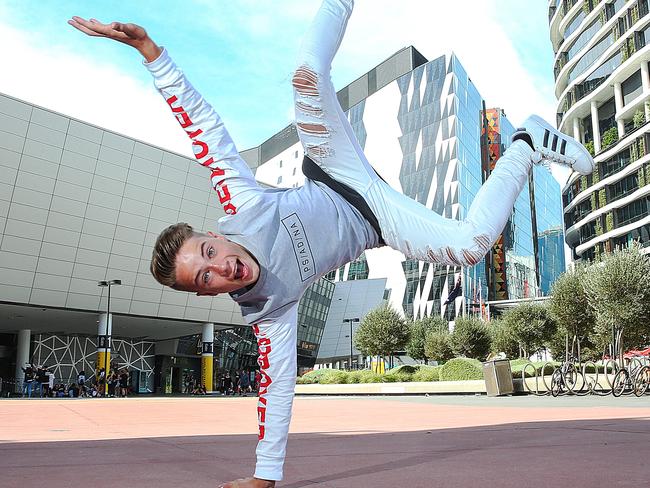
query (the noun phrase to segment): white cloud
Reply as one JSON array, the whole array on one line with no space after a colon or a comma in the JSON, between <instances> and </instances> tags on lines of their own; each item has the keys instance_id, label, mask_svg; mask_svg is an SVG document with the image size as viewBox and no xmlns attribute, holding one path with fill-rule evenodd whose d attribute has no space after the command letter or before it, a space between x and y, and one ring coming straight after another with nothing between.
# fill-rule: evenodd
<instances>
[{"instance_id":1,"label":"white cloud","mask_svg":"<svg viewBox=\"0 0 650 488\"><path fill-rule=\"evenodd\" d=\"M457 0L453 2L424 2L417 0L375 0L371 1L358 1L354 14L351 19L339 62L346 70L363 65L364 70L370 68L401 48L411 44L430 60L448 52L455 52L488 105L502 107L515 125L531 113L537 113L554 123L555 101L548 87L540 88L538 79L525 70L500 18L503 13L498 7L498 0L480 2L469 0ZM538 22L545 22L545 17Z\"/></svg>"},{"instance_id":2,"label":"white cloud","mask_svg":"<svg viewBox=\"0 0 650 488\"><path fill-rule=\"evenodd\" d=\"M164 148L191 156L186 138L162 99L150 85L132 77L109 63L93 60L65 50L59 46L35 46L26 33L0 23L0 46L12 46L3 53L3 63L7 67L0 78L0 92L19 98L66 115ZM132 62L137 69L139 61L136 52Z\"/></svg>"}]
</instances>

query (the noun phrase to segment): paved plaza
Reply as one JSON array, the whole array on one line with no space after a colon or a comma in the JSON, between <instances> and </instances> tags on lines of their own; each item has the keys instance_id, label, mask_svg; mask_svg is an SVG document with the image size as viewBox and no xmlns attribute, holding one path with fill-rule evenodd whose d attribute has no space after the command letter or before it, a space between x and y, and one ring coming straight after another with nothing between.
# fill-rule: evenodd
<instances>
[{"instance_id":1,"label":"paved plaza","mask_svg":"<svg viewBox=\"0 0 650 488\"><path fill-rule=\"evenodd\" d=\"M423 397L296 397L284 481L277 486L286 488L441 487L637 487L650 485L650 398L583 397L579 398L452 396ZM173 487L214 488L221 482L252 474L256 441L256 398L161 398L0 400L0 487Z\"/></svg>"}]
</instances>

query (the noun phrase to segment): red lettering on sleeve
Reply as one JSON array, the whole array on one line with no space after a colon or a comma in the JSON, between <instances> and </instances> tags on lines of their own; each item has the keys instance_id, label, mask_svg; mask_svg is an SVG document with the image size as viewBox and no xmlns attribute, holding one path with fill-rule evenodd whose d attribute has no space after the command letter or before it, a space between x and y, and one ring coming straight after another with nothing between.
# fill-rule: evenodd
<instances>
[{"instance_id":1,"label":"red lettering on sleeve","mask_svg":"<svg viewBox=\"0 0 650 488\"><path fill-rule=\"evenodd\" d=\"M195 158L197 159L201 159L208 155L209 150L208 146L205 142L196 140L192 141L193 146L197 146L200 148L199 153L195 152Z\"/></svg>"},{"instance_id":2,"label":"red lettering on sleeve","mask_svg":"<svg viewBox=\"0 0 650 488\"><path fill-rule=\"evenodd\" d=\"M194 139L199 135L203 133L202 129L197 129L197 130L190 132L191 131L186 131L186 132L191 139ZM184 128L186 127L185 125Z\"/></svg>"},{"instance_id":3,"label":"red lettering on sleeve","mask_svg":"<svg viewBox=\"0 0 650 488\"><path fill-rule=\"evenodd\" d=\"M211 179L215 177L226 175L224 170L220 168L216 168L211 174Z\"/></svg>"},{"instance_id":4,"label":"red lettering on sleeve","mask_svg":"<svg viewBox=\"0 0 650 488\"><path fill-rule=\"evenodd\" d=\"M178 101L177 95L173 95L166 100L166 101L174 113L184 112L184 110L182 106L174 107L171 105Z\"/></svg>"},{"instance_id":5,"label":"red lettering on sleeve","mask_svg":"<svg viewBox=\"0 0 650 488\"><path fill-rule=\"evenodd\" d=\"M216 188L215 189L219 197L219 200L221 204L223 204L227 202L231 199L231 196L227 185L223 184L220 184L224 182L220 182Z\"/></svg>"},{"instance_id":6,"label":"red lettering on sleeve","mask_svg":"<svg viewBox=\"0 0 650 488\"><path fill-rule=\"evenodd\" d=\"M175 116L182 128L186 128L192 125L192 122L187 113L183 111Z\"/></svg>"},{"instance_id":7,"label":"red lettering on sleeve","mask_svg":"<svg viewBox=\"0 0 650 488\"><path fill-rule=\"evenodd\" d=\"M264 337L264 333L260 332L259 326L253 324L253 331L256 336L258 343L258 349L259 353L258 362L260 366L260 374L261 376L258 395L258 408L257 406L259 430L258 440L262 441L265 437L265 429L267 402L267 398L265 396L268 392L268 388L273 381L266 371L270 366L269 355L272 349L270 338Z\"/></svg>"}]
</instances>

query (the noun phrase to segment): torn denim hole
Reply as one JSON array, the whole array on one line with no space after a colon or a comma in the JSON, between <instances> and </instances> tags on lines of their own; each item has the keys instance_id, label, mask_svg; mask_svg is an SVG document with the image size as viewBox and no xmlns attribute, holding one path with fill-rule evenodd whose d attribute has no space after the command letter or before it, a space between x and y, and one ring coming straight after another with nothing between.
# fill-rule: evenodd
<instances>
[{"instance_id":1,"label":"torn denim hole","mask_svg":"<svg viewBox=\"0 0 650 488\"><path fill-rule=\"evenodd\" d=\"M330 147L325 142L320 144L307 144L306 149L307 155L313 159L319 159L330 156L332 153Z\"/></svg>"},{"instance_id":2,"label":"torn denim hole","mask_svg":"<svg viewBox=\"0 0 650 488\"><path fill-rule=\"evenodd\" d=\"M296 108L303 113L307 115L313 116L319 118L323 116L323 110L319 107L305 103L301 101L296 101Z\"/></svg>"},{"instance_id":3,"label":"torn denim hole","mask_svg":"<svg viewBox=\"0 0 650 488\"><path fill-rule=\"evenodd\" d=\"M306 66L301 66L296 70L292 79L292 84L296 90L301 95L311 97L319 97L318 85L318 77L316 73Z\"/></svg>"},{"instance_id":4,"label":"torn denim hole","mask_svg":"<svg viewBox=\"0 0 650 488\"><path fill-rule=\"evenodd\" d=\"M321 124L308 123L300 122L296 123L297 128L305 134L318 137L329 137L329 130L325 125Z\"/></svg>"}]
</instances>

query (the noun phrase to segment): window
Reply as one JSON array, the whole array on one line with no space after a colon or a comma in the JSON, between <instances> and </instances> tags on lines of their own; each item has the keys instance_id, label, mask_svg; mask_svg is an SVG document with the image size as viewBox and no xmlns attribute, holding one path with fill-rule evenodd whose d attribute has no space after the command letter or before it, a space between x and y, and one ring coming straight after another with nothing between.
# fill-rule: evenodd
<instances>
[{"instance_id":1,"label":"window","mask_svg":"<svg viewBox=\"0 0 650 488\"><path fill-rule=\"evenodd\" d=\"M591 40L597 32L602 26L599 18L596 18L577 38L572 44L567 51L568 53L568 58L571 59Z\"/></svg>"},{"instance_id":2,"label":"window","mask_svg":"<svg viewBox=\"0 0 650 488\"><path fill-rule=\"evenodd\" d=\"M648 214L648 207L650 204L650 198L646 197L635 201L621 208L616 210L617 224L619 227L639 220Z\"/></svg>"},{"instance_id":3,"label":"window","mask_svg":"<svg viewBox=\"0 0 650 488\"><path fill-rule=\"evenodd\" d=\"M294 154L294 158L297 159L298 157L298 151L296 150Z\"/></svg>"},{"instance_id":4,"label":"window","mask_svg":"<svg viewBox=\"0 0 650 488\"><path fill-rule=\"evenodd\" d=\"M624 103L625 106L642 93L643 90L641 76L641 71L637 70L636 72L624 81L622 83L622 88Z\"/></svg>"},{"instance_id":5,"label":"window","mask_svg":"<svg viewBox=\"0 0 650 488\"><path fill-rule=\"evenodd\" d=\"M588 241L593 238L596 234L596 222L600 217L593 221L587 223L580 228L580 242L581 244Z\"/></svg>"},{"instance_id":6,"label":"window","mask_svg":"<svg viewBox=\"0 0 650 488\"><path fill-rule=\"evenodd\" d=\"M282 168L283 164L283 162L281 159L279 162L279 168Z\"/></svg>"},{"instance_id":7,"label":"window","mask_svg":"<svg viewBox=\"0 0 650 488\"><path fill-rule=\"evenodd\" d=\"M608 195L609 193L608 202L610 202L622 198L638 189L637 173L633 173L608 186Z\"/></svg>"},{"instance_id":8,"label":"window","mask_svg":"<svg viewBox=\"0 0 650 488\"><path fill-rule=\"evenodd\" d=\"M630 160L630 147L626 147L624 150L612 157L600 163L600 170L601 178L605 178L617 172L626 167Z\"/></svg>"},{"instance_id":9,"label":"window","mask_svg":"<svg viewBox=\"0 0 650 488\"><path fill-rule=\"evenodd\" d=\"M292 173L293 176L297 175L296 174L296 170L298 169L294 167Z\"/></svg>"},{"instance_id":10,"label":"window","mask_svg":"<svg viewBox=\"0 0 650 488\"><path fill-rule=\"evenodd\" d=\"M586 16L585 12L582 8L565 29L564 36L565 39L571 35L577 28L579 26Z\"/></svg>"},{"instance_id":11,"label":"window","mask_svg":"<svg viewBox=\"0 0 650 488\"><path fill-rule=\"evenodd\" d=\"M280 175L277 180L277 183L278 185L281 184L282 180L282 175Z\"/></svg>"},{"instance_id":12,"label":"window","mask_svg":"<svg viewBox=\"0 0 650 488\"><path fill-rule=\"evenodd\" d=\"M621 65L622 59L621 51L619 50L612 56L595 70L581 83L576 86L576 99L579 100L583 98L594 90L603 83L612 72Z\"/></svg>"},{"instance_id":13,"label":"window","mask_svg":"<svg viewBox=\"0 0 650 488\"><path fill-rule=\"evenodd\" d=\"M597 43L581 57L579 61L572 68L568 76L568 82L570 83L587 70L614 42L614 37L612 32L609 32L604 38ZM597 19L599 29L600 27L600 23Z\"/></svg>"}]
</instances>

